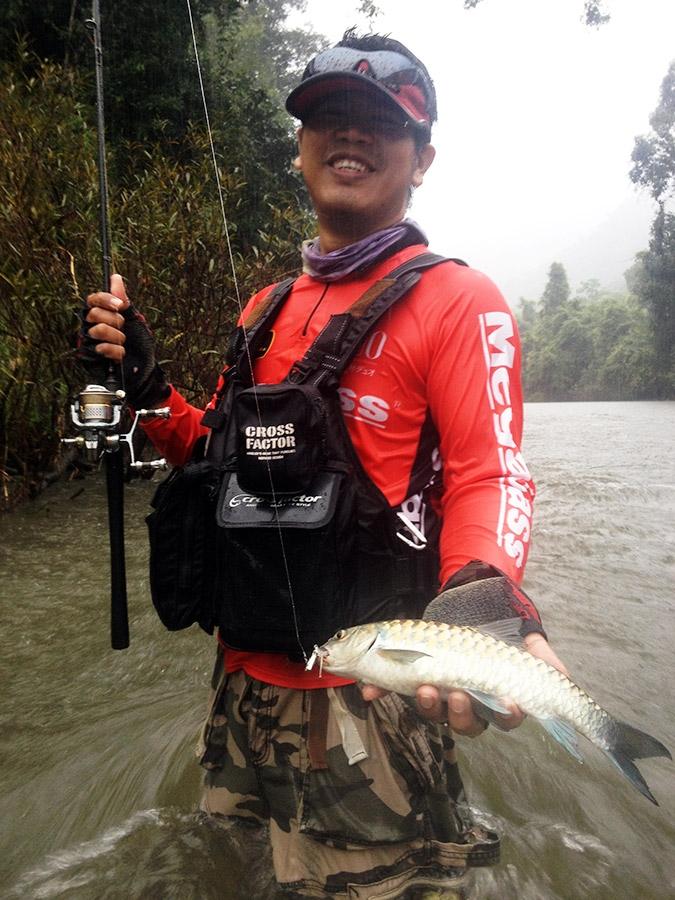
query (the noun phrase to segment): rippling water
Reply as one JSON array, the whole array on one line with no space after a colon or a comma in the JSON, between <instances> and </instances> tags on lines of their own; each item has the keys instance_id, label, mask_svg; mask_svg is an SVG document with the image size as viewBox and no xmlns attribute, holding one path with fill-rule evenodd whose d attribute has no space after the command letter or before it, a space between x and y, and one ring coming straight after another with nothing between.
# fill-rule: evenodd
<instances>
[{"instance_id":1,"label":"rippling water","mask_svg":"<svg viewBox=\"0 0 675 900\"><path fill-rule=\"evenodd\" d=\"M0 759L0 897L90 900L275 898L268 855L255 833L212 828L196 816L200 776L193 754L211 667L212 640L196 629L176 634L165 633L152 611L145 584L146 551L143 518L153 486L138 482L127 491L129 589L132 643L129 651L110 652L107 630L107 543L103 484L92 480L57 485L31 504L0 521L1 608L0 613ZM675 604L675 403L531 404L526 409L526 455L539 486L535 532L526 585L543 612L550 640L580 683L615 714L654 734L675 750L675 712L673 708ZM490 732L478 740L460 742L464 775L476 815L505 835L502 866L476 873L476 900L669 900L675 897L675 764L649 759L640 766L661 807L651 806L590 746L582 767L529 721L514 734Z\"/></svg>"}]
</instances>

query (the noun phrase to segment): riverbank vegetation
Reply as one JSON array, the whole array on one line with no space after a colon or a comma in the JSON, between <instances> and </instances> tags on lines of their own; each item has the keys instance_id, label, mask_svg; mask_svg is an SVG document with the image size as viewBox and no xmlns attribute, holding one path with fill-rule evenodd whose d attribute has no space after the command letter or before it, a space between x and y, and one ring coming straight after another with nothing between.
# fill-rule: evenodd
<instances>
[{"instance_id":1,"label":"riverbank vegetation","mask_svg":"<svg viewBox=\"0 0 675 900\"><path fill-rule=\"evenodd\" d=\"M564 266L557 261L551 265L545 290L538 301L522 300L518 315L523 344L523 373L525 396L527 400L626 400L675 398L675 217L667 208L675 197L675 65L673 61L662 83L658 105L650 117L651 133L635 139L630 180L650 193L656 209L648 249L637 254L634 264L625 274L628 291L624 294L603 292L598 282L585 282L572 297Z\"/></svg>"},{"instance_id":2,"label":"riverbank vegetation","mask_svg":"<svg viewBox=\"0 0 675 900\"><path fill-rule=\"evenodd\" d=\"M517 313L523 346L523 385L526 399L532 401L640 400L658 397L658 372L648 313L636 295L604 292L597 281L586 282L572 297L564 267L559 263L552 263L547 285L540 302L523 300Z\"/></svg>"},{"instance_id":3,"label":"riverbank vegetation","mask_svg":"<svg viewBox=\"0 0 675 900\"><path fill-rule=\"evenodd\" d=\"M297 271L299 242L312 230L309 207L302 183L290 168L295 140L276 93L275 66L282 66L279 48L287 47L287 59L303 58L317 46L315 35L284 29L285 2L267 3L257 15L254 3L241 17L232 2L221 26L212 14L218 3L194 3L208 84L212 85L208 99L235 273L232 269L207 136L184 5L123 0L113 5L116 29L109 28L106 102L113 265L127 280L128 291L146 315L157 338L159 357L174 383L192 400L203 404L212 389L223 354L222 340L238 314L238 297L244 302L256 288ZM60 437L68 431L68 401L88 380L75 359L78 313L83 297L100 283L99 209L92 61L74 48L89 47L82 23L88 14L83 5L54 1L45 15L50 27L36 29L28 42L11 36L6 13L0 13L0 201L0 443L1 506L10 507L20 496L35 494L58 467ZM14 22L30 26L29 3L16 3ZM134 7L126 23L148 18L148 31L125 27L124 10ZM265 65L255 67L256 54L265 56Z\"/></svg>"},{"instance_id":4,"label":"riverbank vegetation","mask_svg":"<svg viewBox=\"0 0 675 900\"><path fill-rule=\"evenodd\" d=\"M183 1L115 0L103 25L108 151L114 267L126 276L129 293L144 311L156 335L161 360L171 379L191 400L202 403L210 393L222 356L223 337L238 314L238 296L244 301L254 289L297 271L299 243L312 231L311 214L302 183L288 165L294 154L294 137L281 100L302 64L321 43L319 35L287 27L287 16L302 0L191 0L227 215L235 278L211 163L189 25ZM63 461L59 438L68 431L68 401L87 381L75 358L77 311L85 294L100 284L93 53L85 22L90 12L89 0L12 0L0 10L0 388L0 508L38 491ZM651 122L652 132L636 141L632 179L651 193L658 209L649 245L630 272L628 294L607 294L592 281L571 294L562 264L553 264L543 297L522 303L519 313L524 349L526 399L533 400L637 399L675 396L674 336L675 330L675 218L666 210L675 185L675 69L671 67ZM368 17L376 7L363 1L361 11Z\"/></svg>"}]
</instances>

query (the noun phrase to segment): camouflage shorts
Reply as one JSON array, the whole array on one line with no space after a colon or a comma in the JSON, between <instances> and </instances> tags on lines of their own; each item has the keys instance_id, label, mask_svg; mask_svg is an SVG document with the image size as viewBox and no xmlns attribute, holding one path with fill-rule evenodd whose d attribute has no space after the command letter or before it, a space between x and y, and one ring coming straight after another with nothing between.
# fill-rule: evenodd
<instances>
[{"instance_id":1,"label":"camouflage shorts","mask_svg":"<svg viewBox=\"0 0 675 900\"><path fill-rule=\"evenodd\" d=\"M255 680L241 671L225 676L220 651L216 663L210 712L204 728L201 764L206 770L202 809L210 816L269 825L275 876L281 889L301 897L400 898L414 885L446 889L463 884L468 867L496 863L499 853L498 837L471 823L455 758L454 745L446 729L426 723L399 695L390 694L372 702L365 702L356 684L337 689L301 691L279 687ZM459 891L434 896L464 896Z\"/></svg>"}]
</instances>

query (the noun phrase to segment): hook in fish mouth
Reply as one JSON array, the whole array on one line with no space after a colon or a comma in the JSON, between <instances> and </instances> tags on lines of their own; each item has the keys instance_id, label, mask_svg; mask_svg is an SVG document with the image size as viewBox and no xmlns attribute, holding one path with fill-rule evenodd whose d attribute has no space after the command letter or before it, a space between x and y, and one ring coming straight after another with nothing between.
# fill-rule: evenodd
<instances>
[{"instance_id":1,"label":"hook in fish mouth","mask_svg":"<svg viewBox=\"0 0 675 900\"><path fill-rule=\"evenodd\" d=\"M318 657L319 663L319 677L322 677L322 672L325 659L330 655L325 647L319 647L318 645L314 645L313 651L307 662L305 669L307 671L311 671L314 667Z\"/></svg>"}]
</instances>

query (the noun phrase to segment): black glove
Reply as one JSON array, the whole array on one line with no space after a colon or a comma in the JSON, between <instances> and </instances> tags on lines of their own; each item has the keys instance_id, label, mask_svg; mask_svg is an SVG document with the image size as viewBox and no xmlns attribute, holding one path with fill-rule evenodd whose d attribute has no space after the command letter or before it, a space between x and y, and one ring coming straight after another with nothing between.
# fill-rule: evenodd
<instances>
[{"instance_id":1,"label":"black glove","mask_svg":"<svg viewBox=\"0 0 675 900\"><path fill-rule=\"evenodd\" d=\"M519 631L522 638L531 633L538 633L546 637L539 614L534 604L518 585L496 568L475 559L465 566L448 580L437 597L429 604L424 613L424 620L444 622L452 625L476 627L492 622L520 617L522 621ZM487 724L491 722L504 731L505 727L493 710L473 699L474 713Z\"/></svg>"},{"instance_id":2,"label":"black glove","mask_svg":"<svg viewBox=\"0 0 675 900\"><path fill-rule=\"evenodd\" d=\"M156 361L153 336L143 315L131 305L120 313L125 320L124 331L126 339L124 344L125 354L122 361L123 382L127 400L136 409L155 406L168 398L171 390L163 371ZM78 344L78 357L88 371L98 380L103 381L107 361L94 349L99 342L88 335L91 324L86 319L90 307L85 306L81 312L81 325Z\"/></svg>"},{"instance_id":3,"label":"black glove","mask_svg":"<svg viewBox=\"0 0 675 900\"><path fill-rule=\"evenodd\" d=\"M539 614L533 602L519 586L501 571L490 565L474 560L456 573L443 587L440 593L429 605L424 614L424 620L443 621L450 624L478 627L489 622L519 617L523 620L520 629L521 638L533 632L546 637Z\"/></svg>"}]
</instances>

